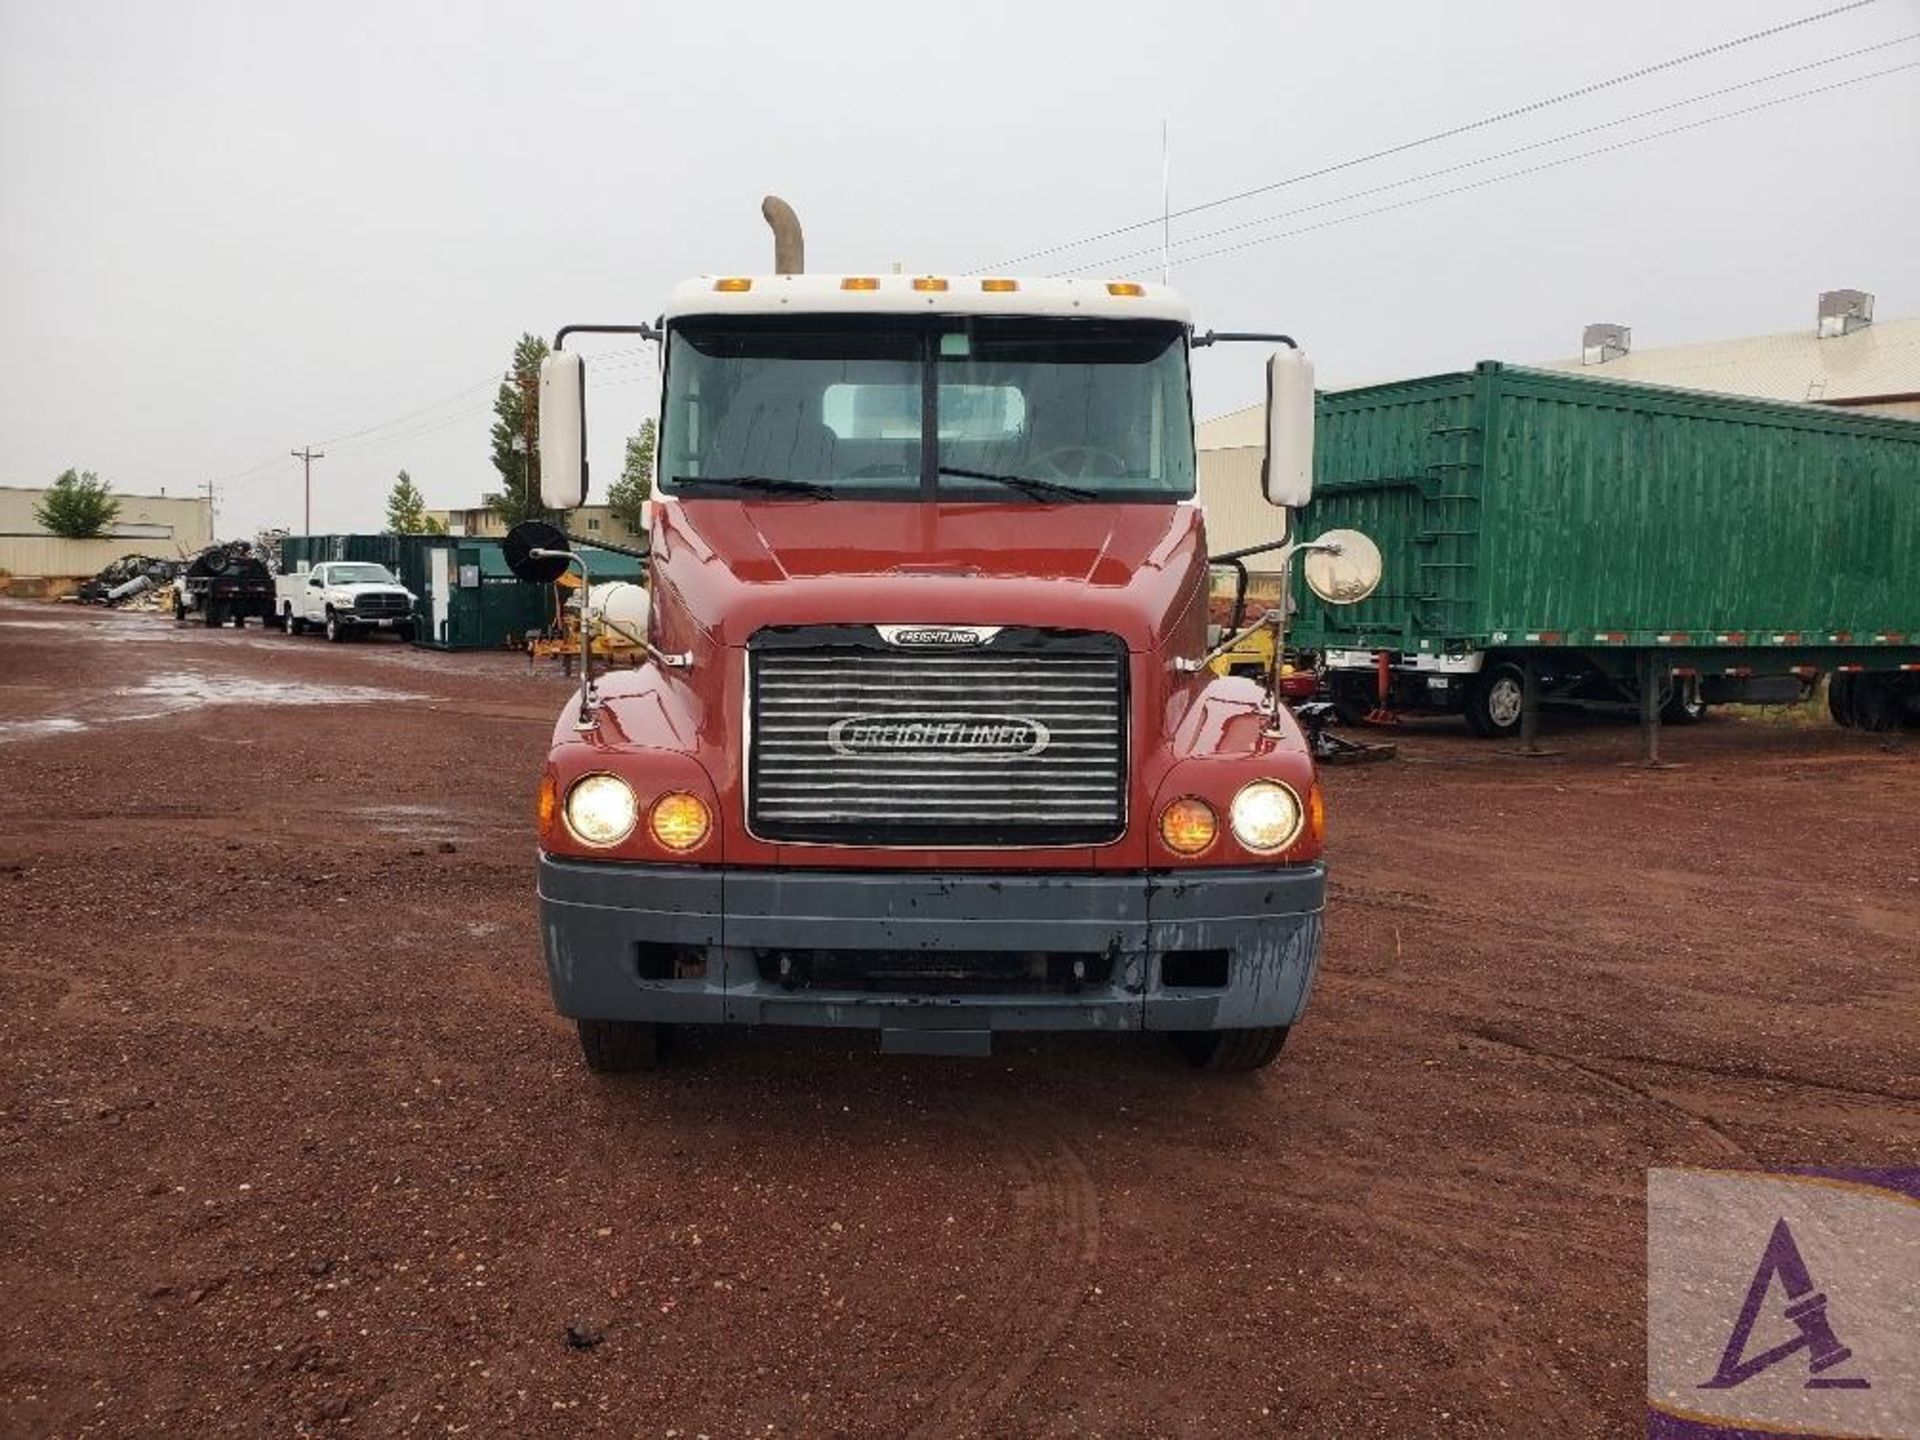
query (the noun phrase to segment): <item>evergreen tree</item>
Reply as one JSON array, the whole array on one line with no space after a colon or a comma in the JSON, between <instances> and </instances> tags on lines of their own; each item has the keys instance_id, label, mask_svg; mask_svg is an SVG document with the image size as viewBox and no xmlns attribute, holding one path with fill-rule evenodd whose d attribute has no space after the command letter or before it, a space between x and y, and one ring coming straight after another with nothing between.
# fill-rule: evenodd
<instances>
[{"instance_id":1,"label":"evergreen tree","mask_svg":"<svg viewBox=\"0 0 1920 1440\"><path fill-rule=\"evenodd\" d=\"M445 524L427 515L423 496L411 480L409 473L403 468L398 474L387 503L387 533L398 535L447 533Z\"/></svg>"},{"instance_id":2,"label":"evergreen tree","mask_svg":"<svg viewBox=\"0 0 1920 1440\"><path fill-rule=\"evenodd\" d=\"M523 334L515 346L512 368L500 386L495 403L495 421L492 428L492 462L502 479L502 489L484 496L486 505L509 526L531 519L550 519L554 514L541 502L537 402L539 365L548 353L547 343L532 334ZM524 439L525 450L515 450L515 438Z\"/></svg>"}]
</instances>

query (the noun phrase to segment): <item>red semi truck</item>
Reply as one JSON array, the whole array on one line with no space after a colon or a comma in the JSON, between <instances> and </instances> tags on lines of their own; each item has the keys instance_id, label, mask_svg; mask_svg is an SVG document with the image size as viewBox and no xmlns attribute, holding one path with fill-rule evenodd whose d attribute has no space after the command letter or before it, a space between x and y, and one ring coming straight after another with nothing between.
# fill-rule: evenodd
<instances>
[{"instance_id":1,"label":"red semi truck","mask_svg":"<svg viewBox=\"0 0 1920 1440\"><path fill-rule=\"evenodd\" d=\"M540 375L544 501L565 510L585 500L584 360L563 346L578 331L641 333L659 341L663 373L650 541L647 664L584 682L556 725L539 792L539 906L551 991L596 1072L651 1066L673 1025L778 1024L872 1028L890 1052L986 1054L995 1031L1162 1030L1196 1065L1240 1071L1269 1063L1306 1006L1321 950L1323 797L1303 733L1268 685L1209 671L1208 552L1196 490L1188 353L1216 337L1195 334L1186 304L1162 286L1066 279L779 273L695 279L678 287L657 326L568 326ZM1311 484L1312 370L1288 340L1269 363L1268 499L1303 504ZM568 559L560 532L532 526L509 545L523 576L551 578Z\"/></svg>"}]
</instances>

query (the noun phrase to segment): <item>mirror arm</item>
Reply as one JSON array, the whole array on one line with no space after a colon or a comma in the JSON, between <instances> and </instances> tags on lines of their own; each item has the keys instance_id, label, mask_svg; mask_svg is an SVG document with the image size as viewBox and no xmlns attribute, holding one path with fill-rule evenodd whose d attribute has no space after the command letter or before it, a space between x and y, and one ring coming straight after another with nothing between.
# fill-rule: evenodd
<instances>
[{"instance_id":1,"label":"mirror arm","mask_svg":"<svg viewBox=\"0 0 1920 1440\"><path fill-rule=\"evenodd\" d=\"M646 340L660 340L662 332L657 320L654 324L623 325L589 324L565 325L556 334L551 348L556 351L562 350L568 336L575 334L637 335Z\"/></svg>"},{"instance_id":2,"label":"mirror arm","mask_svg":"<svg viewBox=\"0 0 1920 1440\"><path fill-rule=\"evenodd\" d=\"M1194 333L1190 339L1190 348L1203 348L1219 343L1267 343L1282 344L1296 351L1301 347L1291 336L1280 333L1248 332L1219 332L1210 330L1202 333Z\"/></svg>"},{"instance_id":3,"label":"mirror arm","mask_svg":"<svg viewBox=\"0 0 1920 1440\"><path fill-rule=\"evenodd\" d=\"M597 729L597 700L593 684L590 613L591 579L584 559L578 552L537 548L530 552L531 559L561 559L571 566L578 566L581 577L581 635L580 656L582 677L579 718L575 722L575 731L585 734Z\"/></svg>"}]
</instances>

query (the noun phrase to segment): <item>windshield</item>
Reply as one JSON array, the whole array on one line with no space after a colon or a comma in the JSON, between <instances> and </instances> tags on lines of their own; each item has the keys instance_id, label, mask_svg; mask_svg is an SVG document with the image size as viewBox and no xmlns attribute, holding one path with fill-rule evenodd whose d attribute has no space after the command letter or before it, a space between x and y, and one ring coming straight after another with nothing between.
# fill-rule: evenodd
<instances>
[{"instance_id":1,"label":"windshield","mask_svg":"<svg viewBox=\"0 0 1920 1440\"><path fill-rule=\"evenodd\" d=\"M662 490L685 495L742 494L876 499L1029 500L1177 500L1194 494L1194 468L1185 333L1178 323L1046 318L893 316L852 320L827 317L682 321L669 334L660 470Z\"/></svg>"},{"instance_id":2,"label":"windshield","mask_svg":"<svg viewBox=\"0 0 1920 1440\"><path fill-rule=\"evenodd\" d=\"M341 585L364 584L396 584L395 576L382 565L356 563L352 564L334 564L328 568L329 583Z\"/></svg>"}]
</instances>

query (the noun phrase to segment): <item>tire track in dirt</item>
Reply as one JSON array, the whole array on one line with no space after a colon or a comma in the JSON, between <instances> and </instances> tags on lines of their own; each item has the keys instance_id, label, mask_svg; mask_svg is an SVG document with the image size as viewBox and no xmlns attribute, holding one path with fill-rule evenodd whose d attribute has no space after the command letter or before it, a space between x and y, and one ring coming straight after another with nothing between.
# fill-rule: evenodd
<instances>
[{"instance_id":1,"label":"tire track in dirt","mask_svg":"<svg viewBox=\"0 0 1920 1440\"><path fill-rule=\"evenodd\" d=\"M1004 1265L1013 1278L1010 1290L987 1308L1010 1321L934 1399L931 1414L909 1433L913 1440L931 1440L976 1435L1018 1395L1072 1323L1083 1302L1100 1249L1100 1209L1097 1189L1081 1157L1056 1131L1030 1117L1008 1114L988 1132L991 1139L1011 1151L1008 1160L1016 1185L1014 1205L1019 1227L1014 1243L1008 1246Z\"/></svg>"},{"instance_id":2,"label":"tire track in dirt","mask_svg":"<svg viewBox=\"0 0 1920 1440\"><path fill-rule=\"evenodd\" d=\"M1711 1117L1687 1108L1659 1094L1644 1083L1606 1071L1579 1059L1547 1050L1524 1040L1482 1027L1472 1027L1468 1033L1484 1045L1527 1056L1551 1067L1579 1075L1621 1095L1638 1099L1699 1130L1720 1150L1749 1164L1756 1163L1753 1154Z\"/></svg>"}]
</instances>

